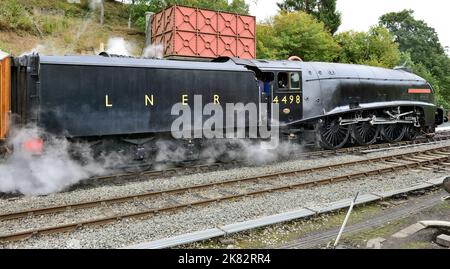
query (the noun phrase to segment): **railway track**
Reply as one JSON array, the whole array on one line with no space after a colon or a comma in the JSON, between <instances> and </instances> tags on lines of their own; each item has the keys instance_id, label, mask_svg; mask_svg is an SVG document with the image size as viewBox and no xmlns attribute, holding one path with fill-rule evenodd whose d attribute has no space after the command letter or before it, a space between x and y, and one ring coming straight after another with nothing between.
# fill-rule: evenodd
<instances>
[{"instance_id":1,"label":"railway track","mask_svg":"<svg viewBox=\"0 0 450 269\"><path fill-rule=\"evenodd\" d=\"M30 209L18 212L12 212L0 215L0 220L5 228L12 223L19 223L25 219L38 219L36 228L9 232L0 234L0 241L4 242L18 240L34 236L72 231L86 226L106 224L129 218L143 218L160 213L213 204L218 202L229 201L246 197L253 197L274 192L286 191L294 189L303 189L381 175L407 169L422 169L426 170L443 169L442 165L450 165L450 145L427 150L416 151L411 153L392 155L332 165L318 167L228 180L164 190L148 192L126 196L41 208ZM138 205L134 211L127 210L104 217L89 218L60 225L48 225L46 219L65 212L73 212L77 210L86 210L99 207L114 206L130 202ZM150 206L142 204L143 200L152 205ZM38 222L43 219L44 225Z\"/></svg>"},{"instance_id":2,"label":"railway track","mask_svg":"<svg viewBox=\"0 0 450 269\"><path fill-rule=\"evenodd\" d=\"M395 143L386 143L376 144L365 146L358 146L345 148L334 150L315 150L298 155L298 156L313 157L320 157L338 154L346 154L359 153L367 151L379 150L401 148L411 146L417 146L435 143L437 142L450 140L450 131L445 131L443 132L439 132L436 136L432 137L422 137L417 139L413 141L402 141Z\"/></svg>"},{"instance_id":3,"label":"railway track","mask_svg":"<svg viewBox=\"0 0 450 269\"><path fill-rule=\"evenodd\" d=\"M98 176L83 180L78 184L72 187L69 191L75 189L81 189L108 183L108 182L113 183L118 182L118 184L124 181L140 181L158 177L166 177L178 175L190 175L188 174L216 171L222 169L238 168L244 166L252 166L252 164L250 163L235 161L227 163L221 163L201 164L182 167L172 167L168 169L143 171L117 174L102 176ZM298 153L288 157L282 158L278 161L301 159L318 158L335 155L365 153L389 149L403 148L413 146L427 145L450 140L450 132L439 132L435 137L429 138L423 137L413 141L403 141L395 143L376 144L367 146L363 146L344 148L336 150L307 150L307 152Z\"/></svg>"},{"instance_id":4,"label":"railway track","mask_svg":"<svg viewBox=\"0 0 450 269\"><path fill-rule=\"evenodd\" d=\"M101 176L97 176L85 179L63 191L70 192L76 190L84 190L107 185L121 185L136 182L146 181L153 178L190 175L197 173L201 173L224 170L242 167L251 167L255 165L241 161L231 161L233 162L223 163L219 162L215 163L201 164L177 167L173 166L167 169L155 170L143 170L136 172L125 172L114 174ZM300 159L321 158L329 156L347 154L362 154L376 151L417 146L429 145L450 140L450 131L438 132L436 136L431 138L422 137L412 141L403 141L396 143L376 144L368 146L362 146L345 148L337 150L318 150L308 149L304 152L281 158L277 161L295 160ZM21 196L19 194L14 194L0 193L0 199L13 199Z\"/></svg>"},{"instance_id":5,"label":"railway track","mask_svg":"<svg viewBox=\"0 0 450 269\"><path fill-rule=\"evenodd\" d=\"M441 200L441 192L436 194L432 194L429 198L428 196L417 198L419 202L404 205L397 208L387 210L388 212L383 212L372 217L371 217L370 221L361 221L349 226L345 229L344 234L351 234L370 230L381 227L387 223L396 221L405 218L418 212L424 211L437 205ZM332 229L313 233L292 242L276 247L279 249L311 249L323 246L335 239L340 227Z\"/></svg>"}]
</instances>

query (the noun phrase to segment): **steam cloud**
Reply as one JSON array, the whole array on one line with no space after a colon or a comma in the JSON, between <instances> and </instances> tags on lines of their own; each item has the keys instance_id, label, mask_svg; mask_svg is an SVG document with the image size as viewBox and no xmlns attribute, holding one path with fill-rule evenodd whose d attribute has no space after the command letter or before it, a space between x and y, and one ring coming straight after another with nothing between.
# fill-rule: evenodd
<instances>
[{"instance_id":1,"label":"steam cloud","mask_svg":"<svg viewBox=\"0 0 450 269\"><path fill-rule=\"evenodd\" d=\"M158 163L160 169L164 167L164 163L168 163L190 161L197 158L204 162L211 163L223 161L231 161L233 160L246 162L253 165L262 165L271 163L290 156L303 150L301 144L286 142L282 142L274 149L265 145L266 141L237 139L219 139L207 141L199 152L191 152L181 145L179 141L159 141L156 143L157 149L157 153L155 161Z\"/></svg>"},{"instance_id":2,"label":"steam cloud","mask_svg":"<svg viewBox=\"0 0 450 269\"><path fill-rule=\"evenodd\" d=\"M1 50L0 51L0 60L8 56L9 54Z\"/></svg>"},{"instance_id":3,"label":"steam cloud","mask_svg":"<svg viewBox=\"0 0 450 269\"><path fill-rule=\"evenodd\" d=\"M63 191L85 179L95 176L117 173L110 168L129 164L130 156L121 155L117 153L105 154L94 159L92 150L88 144L80 143L71 143L67 139L50 135L35 127L29 127L13 131L9 142L14 148L12 155L4 160L0 160L0 192L7 193L20 193L28 196L43 195ZM196 152L192 155L192 151L182 146L182 142L174 140L160 140L156 142L156 152L154 158L153 169L163 169L170 165L193 160L200 158L202 162L210 162L238 160L258 165L271 163L277 161L281 157L287 157L291 154L301 150L301 145L289 143L282 143L275 149L270 150L263 146L265 142L235 139L233 140L220 140L206 141L203 149ZM42 155L34 156L22 146L29 138L45 137L45 149ZM76 161L73 157L78 156Z\"/></svg>"},{"instance_id":4,"label":"steam cloud","mask_svg":"<svg viewBox=\"0 0 450 269\"><path fill-rule=\"evenodd\" d=\"M163 52L164 48L162 44L153 44L151 45L150 45L144 49L143 56L145 58L153 58L162 59L163 57Z\"/></svg>"},{"instance_id":5,"label":"steam cloud","mask_svg":"<svg viewBox=\"0 0 450 269\"><path fill-rule=\"evenodd\" d=\"M41 44L38 44L38 45L29 51L27 52L22 53L19 57L21 57L26 55L30 55L35 53L39 53L43 52L46 48L47 47ZM51 48L50 50L52 50Z\"/></svg>"},{"instance_id":6,"label":"steam cloud","mask_svg":"<svg viewBox=\"0 0 450 269\"><path fill-rule=\"evenodd\" d=\"M99 163L95 162L90 155L90 151L87 145L76 145L78 154L82 155L83 159L89 161L83 165L72 158L70 152L70 144L67 140L62 138L50 137L45 143L45 152L40 156L34 156L29 152L23 148L24 142L31 138L41 137L44 133L37 128L30 127L14 131L10 143L14 148L13 154L0 164L0 192L9 193L21 193L25 195L44 195L61 191L83 179L96 175L106 174L106 172Z\"/></svg>"},{"instance_id":7,"label":"steam cloud","mask_svg":"<svg viewBox=\"0 0 450 269\"><path fill-rule=\"evenodd\" d=\"M132 49L132 45L120 37L114 37L109 39L107 45L107 49L106 51L110 54L122 55L126 56L130 56L131 54Z\"/></svg>"}]
</instances>

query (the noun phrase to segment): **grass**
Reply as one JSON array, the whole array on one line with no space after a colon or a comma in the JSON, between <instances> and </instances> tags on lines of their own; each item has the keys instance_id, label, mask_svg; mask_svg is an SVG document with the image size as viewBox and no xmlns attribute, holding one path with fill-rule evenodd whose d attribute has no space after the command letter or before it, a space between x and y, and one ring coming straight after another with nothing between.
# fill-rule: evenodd
<instances>
[{"instance_id":1,"label":"grass","mask_svg":"<svg viewBox=\"0 0 450 269\"><path fill-rule=\"evenodd\" d=\"M16 55L31 51L39 45L40 53L49 55L62 54L97 54L101 43L107 44L109 37L121 37L134 46L133 55L138 56L143 50L145 34L136 28L128 29L128 6L116 1L105 0L105 25L99 25L99 10L90 11L88 0L82 0L80 4L71 4L64 0L1 0L0 11L0 49Z\"/></svg>"},{"instance_id":2,"label":"grass","mask_svg":"<svg viewBox=\"0 0 450 269\"><path fill-rule=\"evenodd\" d=\"M287 243L314 232L340 227L347 213L346 209L338 212L318 216L303 220L295 221L258 229L249 232L245 232L228 237L233 241L233 247L243 249L269 247L273 247ZM380 212L380 207L376 204L372 204L362 207L356 207L353 212L349 220L348 225L356 223L375 215ZM187 248L226 248L227 246L223 244L217 239L213 239L191 245L183 246Z\"/></svg>"},{"instance_id":3,"label":"grass","mask_svg":"<svg viewBox=\"0 0 450 269\"><path fill-rule=\"evenodd\" d=\"M347 235L343 241L345 244L355 246L359 245L364 246L368 242L366 240L380 237L385 238L389 238L393 234L399 231L408 226L411 222L411 217L405 217L404 219L400 219L396 221L391 222L384 226L370 231L363 232ZM440 212L441 215L445 215L450 207L450 203L446 202L443 202L429 209L422 212L422 214L427 215L434 215ZM412 242L406 242L401 244L401 248L408 249L426 249L430 248L430 242L426 241L414 241Z\"/></svg>"},{"instance_id":4,"label":"grass","mask_svg":"<svg viewBox=\"0 0 450 269\"><path fill-rule=\"evenodd\" d=\"M44 34L49 35L53 35L60 34L64 32L68 29L69 25L69 21L66 17L62 16L48 15L50 16L40 16L38 19L41 26L41 29Z\"/></svg>"},{"instance_id":5,"label":"grass","mask_svg":"<svg viewBox=\"0 0 450 269\"><path fill-rule=\"evenodd\" d=\"M342 241L346 244L355 246L357 245L361 245L365 246L368 240L381 237L386 238L391 235L397 232L403 228L407 225L408 221L407 219L400 219L382 227L370 230L371 231L360 232L353 234L346 235Z\"/></svg>"},{"instance_id":6,"label":"grass","mask_svg":"<svg viewBox=\"0 0 450 269\"><path fill-rule=\"evenodd\" d=\"M443 201L443 202L439 204L438 208L441 209L445 210L446 209L450 209L450 203L446 201Z\"/></svg>"},{"instance_id":7,"label":"grass","mask_svg":"<svg viewBox=\"0 0 450 269\"><path fill-rule=\"evenodd\" d=\"M28 32L32 31L32 21L29 16L28 12L25 7L18 3L17 0L3 0L3 2L0 6L0 29L15 30L28 31Z\"/></svg>"},{"instance_id":8,"label":"grass","mask_svg":"<svg viewBox=\"0 0 450 269\"><path fill-rule=\"evenodd\" d=\"M402 245L402 248L405 249L431 249L430 244L430 242L409 242L407 243Z\"/></svg>"}]
</instances>

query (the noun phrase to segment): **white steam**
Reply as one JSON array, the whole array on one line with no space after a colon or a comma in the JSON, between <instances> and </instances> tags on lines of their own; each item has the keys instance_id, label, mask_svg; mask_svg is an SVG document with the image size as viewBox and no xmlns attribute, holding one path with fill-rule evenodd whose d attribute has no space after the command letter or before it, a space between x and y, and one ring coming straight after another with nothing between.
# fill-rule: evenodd
<instances>
[{"instance_id":1,"label":"white steam","mask_svg":"<svg viewBox=\"0 0 450 269\"><path fill-rule=\"evenodd\" d=\"M0 164L0 192L9 193L21 193L25 195L44 195L61 191L77 183L81 180L86 179L92 176L105 174L106 171L98 163L94 162L87 145L77 145L78 149L78 154L82 156L84 160L88 160L87 164L82 164L74 160L69 152L70 144L66 139L61 138L49 137L45 142L45 150L43 154L39 156L34 156L23 147L24 142L32 138L42 137L43 132L36 128L26 128L12 132L14 133L10 142L14 147L13 154Z\"/></svg>"},{"instance_id":2,"label":"white steam","mask_svg":"<svg viewBox=\"0 0 450 269\"><path fill-rule=\"evenodd\" d=\"M13 153L0 163L0 193L19 193L30 196L37 195L43 195L63 191L83 180L96 176L117 173L120 166L127 165L134 158L116 153L104 154L94 159L91 147L86 143L73 143L64 138L52 136L36 128L29 127L13 131L9 142L13 147ZM171 165L188 161L194 161L198 159L202 162L243 161L256 165L269 164L301 151L301 146L293 143L282 143L275 149L268 149L264 146L265 142L237 139L227 140L218 140L204 141L203 147L187 146L185 142L174 140L160 140L156 142L156 152L152 162L147 162L154 165L153 169L163 169ZM36 157L23 147L24 143L31 138L45 137L44 153ZM117 168L112 171L111 167Z\"/></svg>"},{"instance_id":3,"label":"white steam","mask_svg":"<svg viewBox=\"0 0 450 269\"><path fill-rule=\"evenodd\" d=\"M118 37L113 37L108 40L107 47L106 51L110 54L122 55L126 56L130 56L133 49L133 48L132 44L124 40L124 38Z\"/></svg>"},{"instance_id":4,"label":"white steam","mask_svg":"<svg viewBox=\"0 0 450 269\"><path fill-rule=\"evenodd\" d=\"M234 139L230 140L224 139L207 141L199 151L193 150L188 150L187 147L178 141L159 141L156 143L157 153L155 160L159 168L164 168L164 163L174 163L198 159L202 162L212 163L224 161L242 161L252 165L260 165L269 164L303 151L302 146L296 143L286 142L282 142L275 148L269 147L270 142L255 140ZM196 147L194 145L191 149Z\"/></svg>"},{"instance_id":5,"label":"white steam","mask_svg":"<svg viewBox=\"0 0 450 269\"><path fill-rule=\"evenodd\" d=\"M154 58L161 59L163 58L164 48L162 44L152 44L145 48L143 52L143 57L146 58Z\"/></svg>"},{"instance_id":6,"label":"white steam","mask_svg":"<svg viewBox=\"0 0 450 269\"><path fill-rule=\"evenodd\" d=\"M0 49L0 60L4 59L5 57L9 56L9 54L5 52Z\"/></svg>"},{"instance_id":7,"label":"white steam","mask_svg":"<svg viewBox=\"0 0 450 269\"><path fill-rule=\"evenodd\" d=\"M47 47L41 44L37 44L39 45L35 45L37 46L33 48L29 51L23 53L18 57L26 56L24 55L29 55L35 53L40 53L44 52L47 48Z\"/></svg>"}]
</instances>

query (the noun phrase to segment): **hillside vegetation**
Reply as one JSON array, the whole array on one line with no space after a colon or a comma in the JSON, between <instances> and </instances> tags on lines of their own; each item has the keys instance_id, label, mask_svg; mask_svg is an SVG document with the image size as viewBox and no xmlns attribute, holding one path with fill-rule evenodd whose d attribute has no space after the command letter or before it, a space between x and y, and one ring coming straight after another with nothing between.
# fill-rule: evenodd
<instances>
[{"instance_id":1,"label":"hillside vegetation","mask_svg":"<svg viewBox=\"0 0 450 269\"><path fill-rule=\"evenodd\" d=\"M94 9L89 0L82 0L77 3L70 3L66 0L1 0L0 11L0 49L15 55L19 55L25 52L36 51L46 54L56 54L60 55L75 54L94 54L99 51L101 43L107 44L109 39L115 37L123 37L129 45L128 51L134 55L140 55L143 49L145 36L143 32L134 28L128 29L128 6L116 1L105 1L104 5L105 11L104 24L100 25L100 12L98 7Z\"/></svg>"}]
</instances>

